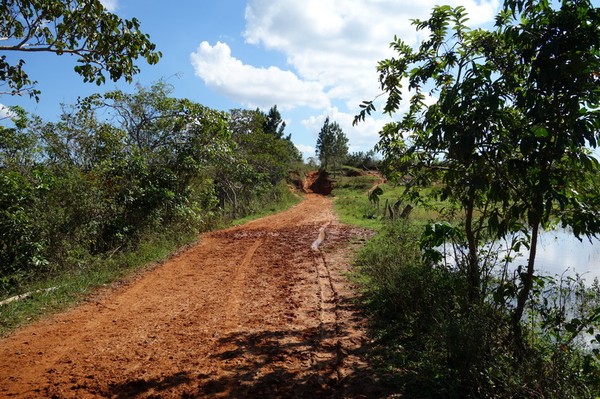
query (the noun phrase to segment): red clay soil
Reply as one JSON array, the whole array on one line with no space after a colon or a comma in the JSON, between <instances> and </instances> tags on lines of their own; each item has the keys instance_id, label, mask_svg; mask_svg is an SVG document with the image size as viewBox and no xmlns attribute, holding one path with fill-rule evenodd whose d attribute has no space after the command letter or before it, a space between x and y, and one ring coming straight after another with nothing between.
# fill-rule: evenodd
<instances>
[{"instance_id":1,"label":"red clay soil","mask_svg":"<svg viewBox=\"0 0 600 399\"><path fill-rule=\"evenodd\" d=\"M366 357L369 347L364 331L364 319L352 304L353 292L345 276L352 250L368 236L367 232L339 224L332 212L330 199L310 193L303 202L287 211L240 226L204 235L197 245L177 255L167 262L120 286L105 290L87 302L69 311L21 329L0 341L0 398L377 398L386 396L373 374ZM320 228L328 223L325 241L318 251L310 250Z\"/></svg>"},{"instance_id":2,"label":"red clay soil","mask_svg":"<svg viewBox=\"0 0 600 399\"><path fill-rule=\"evenodd\" d=\"M306 174L304 181L303 191L310 193L314 193L324 195L329 195L333 190L334 186L334 182L329 178L329 174L325 171L313 171Z\"/></svg>"}]
</instances>

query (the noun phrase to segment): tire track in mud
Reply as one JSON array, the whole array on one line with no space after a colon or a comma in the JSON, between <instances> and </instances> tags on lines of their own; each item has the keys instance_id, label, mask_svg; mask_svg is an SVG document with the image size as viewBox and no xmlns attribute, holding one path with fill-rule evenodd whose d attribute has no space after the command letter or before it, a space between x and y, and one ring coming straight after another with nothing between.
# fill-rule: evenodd
<instances>
[{"instance_id":1,"label":"tire track in mud","mask_svg":"<svg viewBox=\"0 0 600 399\"><path fill-rule=\"evenodd\" d=\"M225 327L228 330L234 329L237 324L236 322L239 317L240 302L242 301L242 297L241 293L243 290L243 286L245 279L246 270L254 255L260 246L265 242L265 238L258 238L247 251L241 263L236 268L233 278L232 285L227 303Z\"/></svg>"},{"instance_id":2,"label":"tire track in mud","mask_svg":"<svg viewBox=\"0 0 600 399\"><path fill-rule=\"evenodd\" d=\"M340 350L341 344L339 338L340 332L338 308L338 293L333 281L331 272L324 254L321 247L326 239L326 230L330 223L330 221L320 228L318 237L311 246L314 257L315 272L317 277L319 289L319 312L321 335L325 341L322 346L326 348L334 348L334 350L329 350L332 360L332 369L331 373L336 381L341 380L341 374L339 369L342 359L342 354Z\"/></svg>"},{"instance_id":3,"label":"tire track in mud","mask_svg":"<svg viewBox=\"0 0 600 399\"><path fill-rule=\"evenodd\" d=\"M148 272L113 289L107 289L76 308L25 328L0 341L0 397L23 398L383 398L366 357L369 346L364 330L364 320L352 304L353 292L343 273L348 270L351 251L369 233L336 223L329 198L309 194L305 201L285 212L248 223L242 226L205 234L198 244ZM320 227L328 222L327 237L319 251L312 251L311 244Z\"/></svg>"}]
</instances>

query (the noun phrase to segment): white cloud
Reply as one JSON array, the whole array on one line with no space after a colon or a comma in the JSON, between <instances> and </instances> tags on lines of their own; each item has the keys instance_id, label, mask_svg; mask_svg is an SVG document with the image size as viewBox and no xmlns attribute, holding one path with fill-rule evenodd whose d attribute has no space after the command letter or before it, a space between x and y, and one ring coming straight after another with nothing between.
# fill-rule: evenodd
<instances>
[{"instance_id":1,"label":"white cloud","mask_svg":"<svg viewBox=\"0 0 600 399\"><path fill-rule=\"evenodd\" d=\"M464 5L470 16L469 26L492 23L500 4L498 0L306 0L248 0L245 13L246 25L243 35L247 44L285 55L287 66L263 68L248 65L233 57L227 44L218 42L214 47L204 41L191 57L197 75L212 89L245 106L266 109L274 104L284 111L302 107L309 107L319 110L311 117L304 116L303 125L315 138L326 116L339 123L349 138L351 146L363 150L372 148L378 140L378 132L388 119L378 112L357 126L352 126L352 121L362 101L372 99L381 94L376 68L378 61L395 55L389 46L395 35L410 45L417 45L427 33L415 31L409 20L417 18L423 19L429 16L433 7L438 4Z\"/></svg>"},{"instance_id":2,"label":"white cloud","mask_svg":"<svg viewBox=\"0 0 600 399\"><path fill-rule=\"evenodd\" d=\"M244 33L247 43L284 53L289 64L297 71L300 78L318 82L327 87L329 99L345 101L349 107L355 109L362 100L372 98L378 94L378 87L376 67L378 61L392 55L389 45L395 34L411 45L417 44L419 36L409 20L415 18L427 18L433 6L439 2L435 0L383 0L375 1L353 0L307 0L300 2L293 0L251 0L246 9L246 29ZM492 21L499 4L499 0L445 0L450 5L464 5L471 16L471 23L478 24Z\"/></svg>"},{"instance_id":3,"label":"white cloud","mask_svg":"<svg viewBox=\"0 0 600 399\"><path fill-rule=\"evenodd\" d=\"M195 52L191 53L191 61L196 75L203 79L206 85L225 95L232 100L239 102L249 107L259 107L265 109L277 104L278 108L284 110L300 106L306 106L318 109L329 106L329 101L324 92L321 84L315 81L301 80L295 73L272 66L268 68L259 68L245 64L231 55L231 50L227 44L219 42L212 46L204 40Z\"/></svg>"},{"instance_id":4,"label":"white cloud","mask_svg":"<svg viewBox=\"0 0 600 399\"><path fill-rule=\"evenodd\" d=\"M118 8L118 0L100 0L101 3L107 11L111 12L115 12Z\"/></svg>"},{"instance_id":5,"label":"white cloud","mask_svg":"<svg viewBox=\"0 0 600 399\"><path fill-rule=\"evenodd\" d=\"M301 144L295 144L296 148L302 153L305 158L315 156L315 147L313 146Z\"/></svg>"}]
</instances>

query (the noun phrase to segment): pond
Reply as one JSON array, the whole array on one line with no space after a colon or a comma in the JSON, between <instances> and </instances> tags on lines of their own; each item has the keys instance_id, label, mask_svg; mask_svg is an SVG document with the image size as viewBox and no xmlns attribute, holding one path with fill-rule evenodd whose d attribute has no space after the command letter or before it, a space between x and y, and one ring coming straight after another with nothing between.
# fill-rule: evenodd
<instances>
[{"instance_id":1,"label":"pond","mask_svg":"<svg viewBox=\"0 0 600 399\"><path fill-rule=\"evenodd\" d=\"M559 275L566 271L571 275L577 273L582 276L585 280L591 282L596 277L600 279L600 239L594 238L591 241L584 237L581 242L569 231L565 229L558 229L550 231L545 231L540 234L536 259L536 269L540 274ZM516 266L520 264L525 265L529 251L524 250L521 254L513 263Z\"/></svg>"}]
</instances>

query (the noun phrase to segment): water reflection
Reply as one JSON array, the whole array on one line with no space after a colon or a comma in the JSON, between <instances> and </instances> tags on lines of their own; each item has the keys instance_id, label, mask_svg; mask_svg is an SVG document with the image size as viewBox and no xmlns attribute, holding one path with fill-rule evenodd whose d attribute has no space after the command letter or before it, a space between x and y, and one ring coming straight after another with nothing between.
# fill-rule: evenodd
<instances>
[{"instance_id":1,"label":"water reflection","mask_svg":"<svg viewBox=\"0 0 600 399\"><path fill-rule=\"evenodd\" d=\"M544 232L540 234L536 259L536 268L540 273L552 275L561 274L566 270L572 275L576 273L583 275L586 281L591 281L596 277L600 278L600 239L594 239L590 242L587 238L583 238L583 241L579 241L571 232L565 229L557 229L550 231ZM528 255L527 251L522 251L521 256L514 261L514 265L525 264Z\"/></svg>"}]
</instances>

